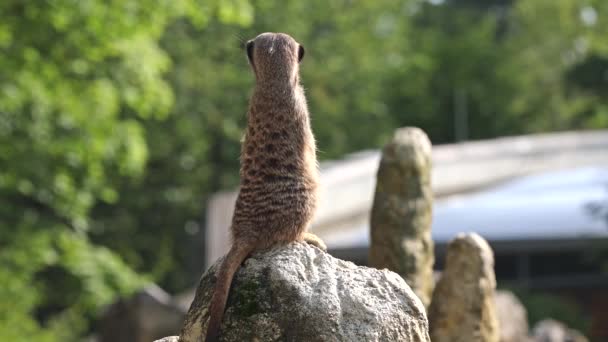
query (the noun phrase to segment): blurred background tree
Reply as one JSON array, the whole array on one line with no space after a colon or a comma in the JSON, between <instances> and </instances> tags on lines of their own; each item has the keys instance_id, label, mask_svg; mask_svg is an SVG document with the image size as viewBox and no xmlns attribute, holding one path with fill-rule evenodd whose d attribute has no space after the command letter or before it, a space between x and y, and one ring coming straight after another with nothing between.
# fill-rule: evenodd
<instances>
[{"instance_id":1,"label":"blurred background tree","mask_svg":"<svg viewBox=\"0 0 608 342\"><path fill-rule=\"evenodd\" d=\"M0 3L0 281L8 286L0 287L0 340L22 337L46 341L73 331L74 336L88 332L90 322L104 304L141 286L146 278L175 293L193 285L202 272L204 205L210 193L237 185L239 144L253 78L242 49L243 42L266 30L290 33L308 49L302 71L321 159L336 158L348 152L379 147L396 127L408 125L422 127L435 143L558 130L608 127L608 23L608 4L601 0L493 0L313 1L239 0L226 1L152 0L101 1L97 0L28 2L7 0Z\"/></svg>"},{"instance_id":2,"label":"blurred background tree","mask_svg":"<svg viewBox=\"0 0 608 342\"><path fill-rule=\"evenodd\" d=\"M144 279L123 262L117 254L106 247L92 243L88 237L91 226L91 209L97 205L118 205L122 181L140 181L145 175L148 152L145 121L165 119L173 105L174 95L163 74L170 69L171 59L157 43L167 24L179 18L187 17L191 24L201 28L214 13L221 12L224 21L244 22L243 14L232 5L218 6L185 0L113 1L92 0L74 1L66 0L25 2L17 0L7 0L0 3L0 282L0 341L39 341L74 340L87 331L90 319L95 316L103 305L142 286Z\"/></svg>"}]
</instances>

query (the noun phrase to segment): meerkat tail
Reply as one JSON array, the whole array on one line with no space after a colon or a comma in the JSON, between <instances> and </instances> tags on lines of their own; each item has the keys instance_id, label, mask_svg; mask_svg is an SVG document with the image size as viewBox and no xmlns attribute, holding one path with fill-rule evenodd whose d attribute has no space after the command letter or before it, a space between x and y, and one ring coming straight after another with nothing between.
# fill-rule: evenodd
<instances>
[{"instance_id":1,"label":"meerkat tail","mask_svg":"<svg viewBox=\"0 0 608 342\"><path fill-rule=\"evenodd\" d=\"M254 244L247 244L241 243L233 246L226 256L220 267L218 272L214 292L209 307L209 321L205 338L205 342L214 342L218 341L220 328L226 304L232 281L235 273L248 255L252 252Z\"/></svg>"}]
</instances>

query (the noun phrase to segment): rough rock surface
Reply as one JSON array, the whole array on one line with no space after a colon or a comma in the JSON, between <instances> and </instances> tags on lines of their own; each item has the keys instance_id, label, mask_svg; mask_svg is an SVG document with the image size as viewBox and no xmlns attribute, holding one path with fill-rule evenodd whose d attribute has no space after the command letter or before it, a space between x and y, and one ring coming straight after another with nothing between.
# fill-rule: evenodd
<instances>
[{"instance_id":1,"label":"rough rock surface","mask_svg":"<svg viewBox=\"0 0 608 342\"><path fill-rule=\"evenodd\" d=\"M528 334L529 329L526 309L516 296L511 291L500 290L495 292L495 305L500 328L500 342L525 342L532 341Z\"/></svg>"},{"instance_id":2,"label":"rough rock surface","mask_svg":"<svg viewBox=\"0 0 608 342\"><path fill-rule=\"evenodd\" d=\"M429 305L434 284L433 277L434 251L431 235L432 205L433 198L431 184L431 142L421 129L408 127L397 130L392 140L384 147L378 172L376 189L371 216L371 242L369 258L370 265L377 268L387 268L401 275L419 297L425 306Z\"/></svg>"},{"instance_id":3,"label":"rough rock surface","mask_svg":"<svg viewBox=\"0 0 608 342\"><path fill-rule=\"evenodd\" d=\"M428 334L428 323L423 305L400 276L393 272L357 266L352 263L337 259L315 247L302 243L294 243L257 253L246 260L235 276L223 321L220 341L423 341L430 341ZM203 276L180 335L180 342L197 342L205 331L208 319L207 308L215 281L216 262Z\"/></svg>"},{"instance_id":4,"label":"rough rock surface","mask_svg":"<svg viewBox=\"0 0 608 342\"><path fill-rule=\"evenodd\" d=\"M550 319L546 319L539 322L534 326L533 331L534 341L541 342L588 342L588 339L581 333L575 330L569 328L563 323Z\"/></svg>"},{"instance_id":5,"label":"rough rock surface","mask_svg":"<svg viewBox=\"0 0 608 342\"><path fill-rule=\"evenodd\" d=\"M159 340L153 341L156 342L179 342L179 337L177 336L169 336L171 337L166 337Z\"/></svg>"},{"instance_id":6,"label":"rough rock surface","mask_svg":"<svg viewBox=\"0 0 608 342\"><path fill-rule=\"evenodd\" d=\"M459 234L459 235L449 243L447 250L445 269L435 289L429 310L430 334L433 342L473 342L477 341L490 342L499 342L498 322L495 311L494 294L496 284L493 266L493 252L485 240L475 233Z\"/></svg>"}]
</instances>

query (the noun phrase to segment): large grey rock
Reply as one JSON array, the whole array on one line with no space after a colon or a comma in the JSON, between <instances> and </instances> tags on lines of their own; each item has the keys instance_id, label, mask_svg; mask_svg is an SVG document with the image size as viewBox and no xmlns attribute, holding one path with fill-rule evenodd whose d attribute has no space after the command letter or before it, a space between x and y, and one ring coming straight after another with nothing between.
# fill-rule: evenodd
<instances>
[{"instance_id":1,"label":"large grey rock","mask_svg":"<svg viewBox=\"0 0 608 342\"><path fill-rule=\"evenodd\" d=\"M417 128L403 128L396 131L392 140L384 147L378 172L376 189L371 216L371 243L369 255L370 265L377 268L388 268L402 276L427 307L429 303L434 285L433 276L434 250L431 235L432 206L431 169L431 144L425 133Z\"/></svg>"},{"instance_id":2,"label":"large grey rock","mask_svg":"<svg viewBox=\"0 0 608 342\"><path fill-rule=\"evenodd\" d=\"M588 342L588 339L581 333L575 330L569 328L564 324L558 321L550 319L547 319L540 321L534 326L533 331L534 341L541 342Z\"/></svg>"},{"instance_id":3,"label":"large grey rock","mask_svg":"<svg viewBox=\"0 0 608 342\"><path fill-rule=\"evenodd\" d=\"M485 240L475 233L459 234L459 235L449 243L447 250L445 269L434 291L432 300L429 310L430 334L433 342L473 342L477 341L490 342L499 342L498 322L494 302L494 293L496 284L493 266L493 252Z\"/></svg>"},{"instance_id":4,"label":"large grey rock","mask_svg":"<svg viewBox=\"0 0 608 342\"><path fill-rule=\"evenodd\" d=\"M526 309L516 296L512 292L504 290L497 290L494 297L496 310L500 328L500 342L524 342L531 341L528 335L529 328Z\"/></svg>"},{"instance_id":5,"label":"large grey rock","mask_svg":"<svg viewBox=\"0 0 608 342\"><path fill-rule=\"evenodd\" d=\"M399 275L389 271L356 266L352 263L337 259L317 248L304 243L294 243L257 253L245 261L235 277L222 324L221 341L429 341L428 323L423 305ZM197 342L206 330L208 318L208 305L215 282L216 263L203 275L180 335L180 342Z\"/></svg>"}]
</instances>

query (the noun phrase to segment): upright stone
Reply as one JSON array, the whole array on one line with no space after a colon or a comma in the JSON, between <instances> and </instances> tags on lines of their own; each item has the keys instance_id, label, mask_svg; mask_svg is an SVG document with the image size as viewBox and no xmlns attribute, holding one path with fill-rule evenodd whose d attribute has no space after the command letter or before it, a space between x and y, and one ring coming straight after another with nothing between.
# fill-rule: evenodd
<instances>
[{"instance_id":1,"label":"upright stone","mask_svg":"<svg viewBox=\"0 0 608 342\"><path fill-rule=\"evenodd\" d=\"M527 313L526 309L517 297L512 292L504 290L499 290L495 292L495 304L500 330L500 342L529 342L533 341L529 337L529 329Z\"/></svg>"},{"instance_id":2,"label":"upright stone","mask_svg":"<svg viewBox=\"0 0 608 342\"><path fill-rule=\"evenodd\" d=\"M434 254L431 236L432 204L431 171L431 142L421 129L408 127L396 131L392 140L384 147L377 177L376 191L371 216L371 244L369 258L370 265L377 268L387 268L402 276L418 296L426 307L428 307L433 289L433 272Z\"/></svg>"},{"instance_id":3,"label":"upright stone","mask_svg":"<svg viewBox=\"0 0 608 342\"><path fill-rule=\"evenodd\" d=\"M495 305L495 281L493 252L485 240L475 233L461 234L449 243L447 250L445 269L434 291L429 311L429 319L431 340L435 342L498 342L500 338L498 322Z\"/></svg>"}]
</instances>

